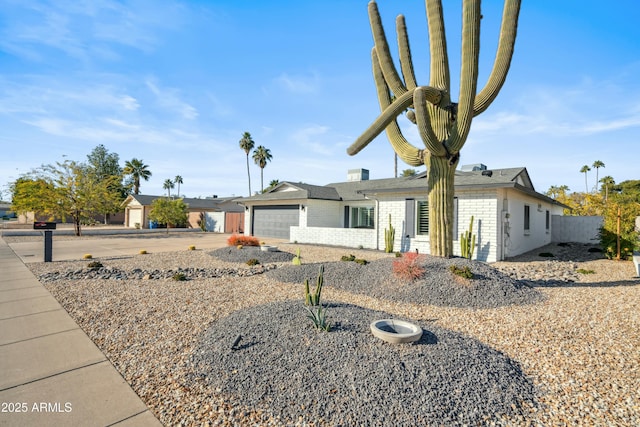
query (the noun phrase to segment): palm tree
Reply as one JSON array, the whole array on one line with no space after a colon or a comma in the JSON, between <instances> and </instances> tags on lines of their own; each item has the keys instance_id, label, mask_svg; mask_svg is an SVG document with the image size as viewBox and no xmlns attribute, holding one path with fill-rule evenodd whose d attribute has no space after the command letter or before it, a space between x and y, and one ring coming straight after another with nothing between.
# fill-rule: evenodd
<instances>
[{"instance_id":1,"label":"palm tree","mask_svg":"<svg viewBox=\"0 0 640 427\"><path fill-rule=\"evenodd\" d=\"M246 154L247 171L248 177L249 192L249 196L251 196L251 186L249 166L249 153L253 148L255 144L249 132L244 132L240 141L239 142L240 148L243 149Z\"/></svg>"},{"instance_id":2,"label":"palm tree","mask_svg":"<svg viewBox=\"0 0 640 427\"><path fill-rule=\"evenodd\" d=\"M278 179L274 179L269 182L269 186L268 189L270 189L276 187L280 183Z\"/></svg>"},{"instance_id":3,"label":"palm tree","mask_svg":"<svg viewBox=\"0 0 640 427\"><path fill-rule=\"evenodd\" d=\"M580 172L585 174L585 192L588 193L587 176L587 172L591 170L591 169L589 166L585 165L580 169Z\"/></svg>"},{"instance_id":4,"label":"palm tree","mask_svg":"<svg viewBox=\"0 0 640 427\"><path fill-rule=\"evenodd\" d=\"M603 184L605 189L605 203L608 199L608 191L609 187L614 185L615 183L614 178L610 176L606 176L599 180L599 182Z\"/></svg>"},{"instance_id":5,"label":"palm tree","mask_svg":"<svg viewBox=\"0 0 640 427\"><path fill-rule=\"evenodd\" d=\"M123 171L124 175L129 175L133 181L133 186L134 194L139 194L140 183L140 179L145 179L143 180L148 181L152 174L147 165L140 159L133 158L131 161L126 161Z\"/></svg>"},{"instance_id":6,"label":"palm tree","mask_svg":"<svg viewBox=\"0 0 640 427\"><path fill-rule=\"evenodd\" d=\"M180 196L180 184L184 183L183 182L183 178L179 175L177 175L174 179L174 181L173 182L178 185L177 194L178 199Z\"/></svg>"},{"instance_id":7,"label":"palm tree","mask_svg":"<svg viewBox=\"0 0 640 427\"><path fill-rule=\"evenodd\" d=\"M593 163L592 167L596 169L596 179L595 190L597 193L598 189L598 172L599 168L603 167L604 169L605 165L602 161L598 160L597 160Z\"/></svg>"},{"instance_id":8,"label":"palm tree","mask_svg":"<svg viewBox=\"0 0 640 427\"><path fill-rule=\"evenodd\" d=\"M261 145L262 146L258 146L254 152L252 157L254 161L261 169L261 189L264 189L263 182L263 171L268 161L272 160L272 156L270 150Z\"/></svg>"},{"instance_id":9,"label":"palm tree","mask_svg":"<svg viewBox=\"0 0 640 427\"><path fill-rule=\"evenodd\" d=\"M173 181L169 179L167 179L164 181L163 188L167 190L168 194L168 197L172 197L170 195L170 190L174 188L175 186Z\"/></svg>"}]
</instances>

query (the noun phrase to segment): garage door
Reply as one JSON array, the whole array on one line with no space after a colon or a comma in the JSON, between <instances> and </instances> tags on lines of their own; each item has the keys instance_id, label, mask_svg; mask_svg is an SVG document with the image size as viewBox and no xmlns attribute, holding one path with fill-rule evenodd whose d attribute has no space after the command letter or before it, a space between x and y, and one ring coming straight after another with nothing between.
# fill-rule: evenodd
<instances>
[{"instance_id":1,"label":"garage door","mask_svg":"<svg viewBox=\"0 0 640 427\"><path fill-rule=\"evenodd\" d=\"M253 209L253 222L252 227L254 236L263 237L270 237L288 239L290 238L290 226L299 226L299 209L298 205L275 205L273 206L255 206Z\"/></svg>"},{"instance_id":2,"label":"garage door","mask_svg":"<svg viewBox=\"0 0 640 427\"><path fill-rule=\"evenodd\" d=\"M129 221L128 226L132 228L135 227L135 224L139 224L140 227L144 228L144 226L142 223L142 209L134 209L130 208L129 211Z\"/></svg>"}]
</instances>

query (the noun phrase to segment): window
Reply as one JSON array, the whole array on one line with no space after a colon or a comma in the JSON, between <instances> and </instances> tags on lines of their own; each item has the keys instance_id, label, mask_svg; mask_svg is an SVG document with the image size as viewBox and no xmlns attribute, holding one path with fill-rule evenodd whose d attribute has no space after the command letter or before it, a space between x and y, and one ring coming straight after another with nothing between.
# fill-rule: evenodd
<instances>
[{"instance_id":1,"label":"window","mask_svg":"<svg viewBox=\"0 0 640 427\"><path fill-rule=\"evenodd\" d=\"M416 218L416 235L429 235L429 216L428 201L417 201Z\"/></svg>"},{"instance_id":2,"label":"window","mask_svg":"<svg viewBox=\"0 0 640 427\"><path fill-rule=\"evenodd\" d=\"M374 207L351 207L351 228L374 228Z\"/></svg>"},{"instance_id":3,"label":"window","mask_svg":"<svg viewBox=\"0 0 640 427\"><path fill-rule=\"evenodd\" d=\"M530 206L525 204L524 209L524 230L527 235L530 230Z\"/></svg>"},{"instance_id":4,"label":"window","mask_svg":"<svg viewBox=\"0 0 640 427\"><path fill-rule=\"evenodd\" d=\"M550 227L550 211L548 210L546 210L545 223L545 228L547 232L549 231Z\"/></svg>"}]
</instances>

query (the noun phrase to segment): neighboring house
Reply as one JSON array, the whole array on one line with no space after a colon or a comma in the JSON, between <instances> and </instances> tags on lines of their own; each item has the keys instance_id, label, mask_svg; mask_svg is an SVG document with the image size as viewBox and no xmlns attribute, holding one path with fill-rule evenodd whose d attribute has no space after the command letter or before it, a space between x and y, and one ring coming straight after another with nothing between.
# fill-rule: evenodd
<instances>
[{"instance_id":1,"label":"neighboring house","mask_svg":"<svg viewBox=\"0 0 640 427\"><path fill-rule=\"evenodd\" d=\"M0 218L7 219L12 218L16 218L16 214L12 211L11 210L11 203L7 202L0 201Z\"/></svg>"},{"instance_id":2,"label":"neighboring house","mask_svg":"<svg viewBox=\"0 0 640 427\"><path fill-rule=\"evenodd\" d=\"M263 237L283 238L293 242L369 248L384 250L384 231L389 225L389 214L395 230L394 251L429 253L429 229L426 173L408 177L368 180L368 170L349 170L348 181L321 186L289 182L283 182L265 193L235 200L246 206L245 227L247 234ZM565 206L550 198L535 191L525 167L487 170L485 165L473 165L456 171L454 209L454 253L459 254L459 235L468 229L471 217L474 217L473 233L477 235L474 259L491 262L514 256L535 249L551 242L552 215L562 215Z\"/></svg>"},{"instance_id":3,"label":"neighboring house","mask_svg":"<svg viewBox=\"0 0 640 427\"><path fill-rule=\"evenodd\" d=\"M207 231L231 233L243 233L244 219L244 208L236 203L232 197L222 198L215 197L206 199L194 198L181 198L188 207L188 228L199 228L199 221L204 218ZM152 202L156 199L165 196L139 195L131 194L122 202L125 207L125 227L136 228L149 228L149 214Z\"/></svg>"}]
</instances>

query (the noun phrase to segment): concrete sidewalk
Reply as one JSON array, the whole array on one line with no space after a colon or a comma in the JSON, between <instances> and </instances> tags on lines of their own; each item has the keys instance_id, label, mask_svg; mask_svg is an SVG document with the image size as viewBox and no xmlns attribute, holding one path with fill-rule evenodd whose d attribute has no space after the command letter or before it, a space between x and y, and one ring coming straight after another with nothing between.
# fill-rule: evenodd
<instances>
[{"instance_id":1,"label":"concrete sidewalk","mask_svg":"<svg viewBox=\"0 0 640 427\"><path fill-rule=\"evenodd\" d=\"M44 425L67 426L161 426L159 422L102 353L55 299L38 281L4 240L0 239L0 406L0 426L37 426Z\"/></svg>"}]
</instances>

